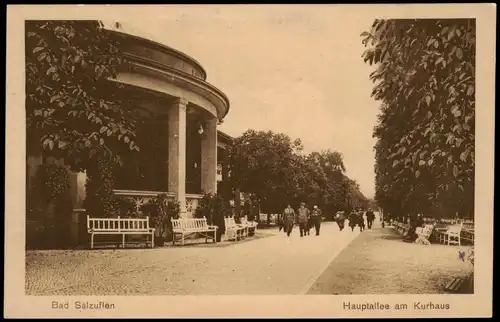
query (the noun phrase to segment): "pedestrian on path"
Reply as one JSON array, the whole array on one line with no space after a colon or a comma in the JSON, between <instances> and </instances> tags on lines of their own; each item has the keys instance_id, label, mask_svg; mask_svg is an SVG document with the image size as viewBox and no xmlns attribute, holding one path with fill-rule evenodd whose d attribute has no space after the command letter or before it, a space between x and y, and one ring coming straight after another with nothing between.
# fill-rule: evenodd
<instances>
[{"instance_id":1,"label":"pedestrian on path","mask_svg":"<svg viewBox=\"0 0 500 322\"><path fill-rule=\"evenodd\" d=\"M322 213L320 209L319 209L317 205L314 205L313 210L311 214L311 218L313 223L314 223L316 234L316 236L319 236L320 232L321 223L322 217Z\"/></svg>"},{"instance_id":2,"label":"pedestrian on path","mask_svg":"<svg viewBox=\"0 0 500 322\"><path fill-rule=\"evenodd\" d=\"M311 220L311 212L309 208L307 208L308 212L308 215L307 220L305 226L306 230L305 231L305 235L310 235L310 231L312 227Z\"/></svg>"},{"instance_id":3,"label":"pedestrian on path","mask_svg":"<svg viewBox=\"0 0 500 322\"><path fill-rule=\"evenodd\" d=\"M338 211L335 216L335 220L338 226L340 231L342 231L344 229L346 217L344 213L344 211Z\"/></svg>"},{"instance_id":4,"label":"pedestrian on path","mask_svg":"<svg viewBox=\"0 0 500 322\"><path fill-rule=\"evenodd\" d=\"M306 206L305 202L301 202L300 206L298 210L298 221L300 233L301 238L305 235L309 235L309 225L308 223L310 214L309 209L306 208Z\"/></svg>"},{"instance_id":5,"label":"pedestrian on path","mask_svg":"<svg viewBox=\"0 0 500 322\"><path fill-rule=\"evenodd\" d=\"M364 213L362 210L359 210L357 213L357 219L358 225L360 228L360 232L364 231L365 229L365 228Z\"/></svg>"},{"instance_id":6,"label":"pedestrian on path","mask_svg":"<svg viewBox=\"0 0 500 322\"><path fill-rule=\"evenodd\" d=\"M293 208L288 204L283 213L283 218L284 230L286 233L289 238L293 228L294 224L296 221L296 214Z\"/></svg>"},{"instance_id":7,"label":"pedestrian on path","mask_svg":"<svg viewBox=\"0 0 500 322\"><path fill-rule=\"evenodd\" d=\"M357 215L355 211L353 209L349 214L348 218L349 222L349 226L353 232L357 224Z\"/></svg>"},{"instance_id":8,"label":"pedestrian on path","mask_svg":"<svg viewBox=\"0 0 500 322\"><path fill-rule=\"evenodd\" d=\"M403 240L403 241L413 243L418 238L418 234L416 233L416 229L423 226L424 224L423 216L424 215L420 214L415 215L412 215L410 219L410 228L407 234Z\"/></svg>"},{"instance_id":9,"label":"pedestrian on path","mask_svg":"<svg viewBox=\"0 0 500 322\"><path fill-rule=\"evenodd\" d=\"M372 209L368 209L368 211L366 213L367 223L368 229L371 229L372 227L372 225L375 219L375 215Z\"/></svg>"}]
</instances>

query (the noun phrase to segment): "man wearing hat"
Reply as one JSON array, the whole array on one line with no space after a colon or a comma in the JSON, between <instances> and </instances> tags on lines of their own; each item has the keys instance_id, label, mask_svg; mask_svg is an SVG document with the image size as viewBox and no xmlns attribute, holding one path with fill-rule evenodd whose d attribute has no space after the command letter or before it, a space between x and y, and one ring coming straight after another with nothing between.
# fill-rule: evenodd
<instances>
[{"instance_id":1,"label":"man wearing hat","mask_svg":"<svg viewBox=\"0 0 500 322\"><path fill-rule=\"evenodd\" d=\"M341 231L344 229L345 223L346 218L345 213L344 211L338 211L335 216L335 220L338 226L340 231Z\"/></svg>"},{"instance_id":2,"label":"man wearing hat","mask_svg":"<svg viewBox=\"0 0 500 322\"><path fill-rule=\"evenodd\" d=\"M322 213L320 209L319 209L317 205L314 205L313 209L311 213L311 220L314 225L316 232L316 236L318 236L320 232L320 229L322 217Z\"/></svg>"},{"instance_id":3,"label":"man wearing hat","mask_svg":"<svg viewBox=\"0 0 500 322\"><path fill-rule=\"evenodd\" d=\"M300 206L298 210L298 221L300 232L300 236L302 237L309 234L309 226L308 222L310 213L308 208L306 208L306 206L305 202L301 202Z\"/></svg>"},{"instance_id":4,"label":"man wearing hat","mask_svg":"<svg viewBox=\"0 0 500 322\"><path fill-rule=\"evenodd\" d=\"M368 229L371 229L372 227L372 225L375 219L375 215L371 208L370 207L366 213L366 214Z\"/></svg>"}]
</instances>

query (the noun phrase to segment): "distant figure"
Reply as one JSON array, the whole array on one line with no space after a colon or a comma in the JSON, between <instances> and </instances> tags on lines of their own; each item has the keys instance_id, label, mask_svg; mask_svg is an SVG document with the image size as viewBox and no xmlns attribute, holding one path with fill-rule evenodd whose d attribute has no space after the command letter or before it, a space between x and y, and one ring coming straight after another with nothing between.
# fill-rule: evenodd
<instances>
[{"instance_id":1,"label":"distant figure","mask_svg":"<svg viewBox=\"0 0 500 322\"><path fill-rule=\"evenodd\" d=\"M417 227L422 227L424 223L423 216L420 214L415 215L417 216L412 216L410 222L410 228L406 236L403 241L412 243L413 242L418 238L418 236L416 232Z\"/></svg>"},{"instance_id":2,"label":"distant figure","mask_svg":"<svg viewBox=\"0 0 500 322\"><path fill-rule=\"evenodd\" d=\"M311 219L314 225L316 233L316 236L319 236L322 217L322 213L320 209L319 209L317 205L315 205L311 214Z\"/></svg>"},{"instance_id":3,"label":"distant figure","mask_svg":"<svg viewBox=\"0 0 500 322\"><path fill-rule=\"evenodd\" d=\"M283 222L284 230L286 233L288 237L289 237L293 229L294 224L296 221L296 214L293 208L291 208L290 204L288 204L283 213Z\"/></svg>"},{"instance_id":4,"label":"distant figure","mask_svg":"<svg viewBox=\"0 0 500 322\"><path fill-rule=\"evenodd\" d=\"M309 236L310 235L310 231L313 225L312 226L311 215L311 211L308 207L307 209L308 213L307 220L305 224L305 230L304 234Z\"/></svg>"},{"instance_id":5,"label":"distant figure","mask_svg":"<svg viewBox=\"0 0 500 322\"><path fill-rule=\"evenodd\" d=\"M349 226L353 232L357 224L357 215L355 211L353 209L349 214L348 218L349 222Z\"/></svg>"},{"instance_id":6,"label":"distant figure","mask_svg":"<svg viewBox=\"0 0 500 322\"><path fill-rule=\"evenodd\" d=\"M309 209L306 208L306 206L305 202L301 202L300 206L298 210L298 218L297 216L299 226L300 234L301 238L305 235L309 235L309 222L308 224L310 214Z\"/></svg>"},{"instance_id":7,"label":"distant figure","mask_svg":"<svg viewBox=\"0 0 500 322\"><path fill-rule=\"evenodd\" d=\"M363 215L364 213L363 211L359 210L356 215L357 219L357 223L360 228L360 232L364 231L365 229L365 224Z\"/></svg>"},{"instance_id":8,"label":"distant figure","mask_svg":"<svg viewBox=\"0 0 500 322\"><path fill-rule=\"evenodd\" d=\"M335 216L335 220L338 226L340 231L342 231L344 229L346 217L344 213L344 211L338 211Z\"/></svg>"},{"instance_id":9,"label":"distant figure","mask_svg":"<svg viewBox=\"0 0 500 322\"><path fill-rule=\"evenodd\" d=\"M373 223L375 219L375 215L372 209L368 209L367 213L366 211L366 215L367 221L368 229L371 229Z\"/></svg>"}]
</instances>

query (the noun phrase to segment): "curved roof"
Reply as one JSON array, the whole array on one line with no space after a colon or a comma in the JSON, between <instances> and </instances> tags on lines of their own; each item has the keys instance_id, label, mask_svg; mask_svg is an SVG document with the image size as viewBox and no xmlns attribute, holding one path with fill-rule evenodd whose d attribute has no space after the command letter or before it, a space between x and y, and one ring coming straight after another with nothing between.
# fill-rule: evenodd
<instances>
[{"instance_id":1,"label":"curved roof","mask_svg":"<svg viewBox=\"0 0 500 322\"><path fill-rule=\"evenodd\" d=\"M165 45L153 37L148 33L130 24L116 21L112 20L99 20L99 22L104 29L133 36L144 39L158 46L171 52L175 53L184 57L199 68L203 73L205 79L207 75L206 71L200 63L192 57L182 52L171 47Z\"/></svg>"},{"instance_id":2,"label":"curved roof","mask_svg":"<svg viewBox=\"0 0 500 322\"><path fill-rule=\"evenodd\" d=\"M220 90L206 81L207 73L200 63L190 56L180 51L165 45L157 40L150 34L130 24L120 22L113 20L98 20L98 22L102 28L110 32L111 32L134 38L147 43L153 47L164 52L175 56L191 65L201 76L197 76L195 77L190 74L183 75L188 77L195 78L194 81L197 81L204 86L208 86L216 95L220 96L220 99L224 102L225 108L223 113L221 119L226 116L229 110L229 100L225 94Z\"/></svg>"}]
</instances>

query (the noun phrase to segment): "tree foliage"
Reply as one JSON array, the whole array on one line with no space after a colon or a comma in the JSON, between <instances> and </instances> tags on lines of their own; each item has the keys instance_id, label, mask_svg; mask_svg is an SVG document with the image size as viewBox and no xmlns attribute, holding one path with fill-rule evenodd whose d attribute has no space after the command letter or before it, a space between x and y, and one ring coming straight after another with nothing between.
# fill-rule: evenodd
<instances>
[{"instance_id":1,"label":"tree foliage","mask_svg":"<svg viewBox=\"0 0 500 322\"><path fill-rule=\"evenodd\" d=\"M358 186L345 176L345 169L342 156L339 152L329 150L304 154L300 140L293 140L286 134L260 131L248 130L235 140L229 152L230 178L232 187L239 187L242 191L256 195L264 212L281 212L287 203L292 203L296 207L300 201L306 201L309 205L316 204L326 210L330 211L347 208L350 200L358 204L366 199L359 190Z\"/></svg>"},{"instance_id":2,"label":"tree foliage","mask_svg":"<svg viewBox=\"0 0 500 322\"><path fill-rule=\"evenodd\" d=\"M376 65L376 69L371 73L370 78L375 83L372 96L382 104L373 136L378 139L375 147L376 155L376 198L379 204L390 211L399 213L420 212L448 215L457 212L472 214L473 205L475 116L475 21L471 19L448 19L442 20L413 19L409 20L375 20L370 31L361 34L363 44L368 47L362 56L365 62Z\"/></svg>"},{"instance_id":3,"label":"tree foliage","mask_svg":"<svg viewBox=\"0 0 500 322\"><path fill-rule=\"evenodd\" d=\"M84 170L87 161L100 151L115 155L126 150L139 150L134 142L135 134L134 124L135 116L129 104L120 98L120 87L108 79L116 78L118 70L125 64L118 39L110 36L97 21L54 21L27 21L25 25L26 39L26 109L28 150L48 151L53 155L65 158L75 170Z\"/></svg>"}]
</instances>

